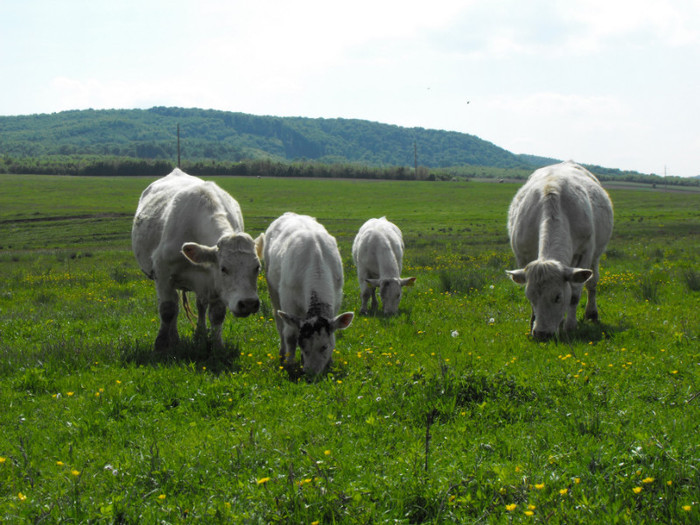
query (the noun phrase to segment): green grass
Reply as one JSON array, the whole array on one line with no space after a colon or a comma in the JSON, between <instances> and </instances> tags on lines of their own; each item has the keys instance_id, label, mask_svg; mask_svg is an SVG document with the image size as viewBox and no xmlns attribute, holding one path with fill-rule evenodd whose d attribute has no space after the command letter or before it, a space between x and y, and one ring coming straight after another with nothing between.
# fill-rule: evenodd
<instances>
[{"instance_id":1,"label":"green grass","mask_svg":"<svg viewBox=\"0 0 700 525\"><path fill-rule=\"evenodd\" d=\"M698 461L700 296L698 291L700 198L698 194L611 190L616 213L616 231L601 265L599 293L600 325L582 322L576 333L547 343L532 342L527 335L530 309L522 291L503 272L514 267L505 229L506 209L517 187L509 184L246 179L224 178L217 180L241 202L248 231L255 236L286 209L317 216L339 240L346 276L344 308L359 311L360 297L349 249L356 231L367 218L385 215L402 227L406 243L405 274L419 277L415 287L406 289L398 317L360 316L338 338L334 368L314 384L288 377L277 358L278 340L264 280L260 280L261 312L248 319L227 318L224 328L225 350L213 351L192 338L192 325L181 315L182 344L166 356L151 352L158 325L153 284L142 276L130 251L130 222L139 194L151 180L0 176L0 426L0 521L140 523L221 522L244 523L697 523L700 515Z\"/></svg>"}]
</instances>

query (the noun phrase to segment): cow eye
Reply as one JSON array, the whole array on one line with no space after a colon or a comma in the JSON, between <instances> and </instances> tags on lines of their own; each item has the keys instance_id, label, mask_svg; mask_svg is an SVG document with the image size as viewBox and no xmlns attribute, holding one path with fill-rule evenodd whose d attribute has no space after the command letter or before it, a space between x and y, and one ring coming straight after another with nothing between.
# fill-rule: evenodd
<instances>
[{"instance_id":1,"label":"cow eye","mask_svg":"<svg viewBox=\"0 0 700 525\"><path fill-rule=\"evenodd\" d=\"M221 267L221 272L224 274L228 274L229 272L228 268L224 266Z\"/></svg>"}]
</instances>

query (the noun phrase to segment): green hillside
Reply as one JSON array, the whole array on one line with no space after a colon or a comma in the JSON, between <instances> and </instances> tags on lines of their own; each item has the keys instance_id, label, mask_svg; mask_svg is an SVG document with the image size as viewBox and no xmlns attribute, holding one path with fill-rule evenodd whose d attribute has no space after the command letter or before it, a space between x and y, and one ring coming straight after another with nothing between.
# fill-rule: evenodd
<instances>
[{"instance_id":1,"label":"green hillside","mask_svg":"<svg viewBox=\"0 0 700 525\"><path fill-rule=\"evenodd\" d=\"M196 175L253 175L270 176L450 180L454 178L524 178L535 169L558 160L525 154L515 154L470 134L420 128L408 128L356 119L259 116L241 113L199 109L155 107L144 110L79 110L56 113L19 116L0 116L0 173L83 175L162 175L177 165L177 131L179 125L182 167ZM600 179L672 185L700 185L700 180L657 176L587 165Z\"/></svg>"},{"instance_id":2,"label":"green hillside","mask_svg":"<svg viewBox=\"0 0 700 525\"><path fill-rule=\"evenodd\" d=\"M277 161L313 160L324 163L360 163L370 166L413 166L416 152L419 165L431 168L465 165L528 169L551 160L516 155L474 136L462 133L403 127L360 120L261 116L211 110L156 107L146 110L88 110L24 116L0 117L0 154L22 157L40 157L50 155L94 155L152 159L177 159L177 126L180 126L182 158L191 161L211 160L232 162L253 159L269 159Z\"/></svg>"}]
</instances>

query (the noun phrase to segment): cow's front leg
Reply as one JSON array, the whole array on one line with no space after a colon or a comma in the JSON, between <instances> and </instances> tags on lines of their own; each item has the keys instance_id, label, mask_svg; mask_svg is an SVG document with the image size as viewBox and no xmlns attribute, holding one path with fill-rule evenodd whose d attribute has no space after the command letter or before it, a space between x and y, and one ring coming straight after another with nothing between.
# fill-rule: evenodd
<instances>
[{"instance_id":1,"label":"cow's front leg","mask_svg":"<svg viewBox=\"0 0 700 525\"><path fill-rule=\"evenodd\" d=\"M159 304L159 314L161 322L160 328L155 343L155 349L158 351L168 350L171 346L176 345L179 341L179 337L177 328L178 305L177 301L167 300Z\"/></svg>"},{"instance_id":2,"label":"cow's front leg","mask_svg":"<svg viewBox=\"0 0 700 525\"><path fill-rule=\"evenodd\" d=\"M371 297L373 298L373 302L376 302L376 298L374 298L374 289L363 280L361 283L361 300L362 300L360 313L364 315L368 314L367 304Z\"/></svg>"},{"instance_id":3,"label":"cow's front leg","mask_svg":"<svg viewBox=\"0 0 700 525\"><path fill-rule=\"evenodd\" d=\"M587 291L587 301L585 311L585 318L598 323L599 318L596 299L596 288L599 277L598 264L596 263L593 268L593 273L592 277L588 279L584 285Z\"/></svg>"},{"instance_id":4,"label":"cow's front leg","mask_svg":"<svg viewBox=\"0 0 700 525\"><path fill-rule=\"evenodd\" d=\"M208 302L204 300L197 296L196 302L197 314L197 322L195 330L195 336L198 338L205 338L207 331L206 321L207 315Z\"/></svg>"},{"instance_id":5,"label":"cow's front leg","mask_svg":"<svg viewBox=\"0 0 700 525\"><path fill-rule=\"evenodd\" d=\"M223 348L224 344L222 334L222 328L226 313L226 306L222 301L217 300L209 304L209 310L208 314L211 327L211 337L213 345L217 348Z\"/></svg>"},{"instance_id":6,"label":"cow's front leg","mask_svg":"<svg viewBox=\"0 0 700 525\"><path fill-rule=\"evenodd\" d=\"M376 288L372 287L371 290L371 310L374 314L377 311L378 307L378 301L376 295Z\"/></svg>"},{"instance_id":7,"label":"cow's front leg","mask_svg":"<svg viewBox=\"0 0 700 525\"><path fill-rule=\"evenodd\" d=\"M568 307L567 312L566 319L564 325L564 329L567 333L575 330L577 326L577 308L579 303L582 290L582 286L572 287L572 291L570 303Z\"/></svg>"},{"instance_id":8,"label":"cow's front leg","mask_svg":"<svg viewBox=\"0 0 700 525\"><path fill-rule=\"evenodd\" d=\"M280 356L284 359L285 365L289 366L294 365L298 335L298 330L294 327L285 324L281 338L281 343Z\"/></svg>"}]
</instances>

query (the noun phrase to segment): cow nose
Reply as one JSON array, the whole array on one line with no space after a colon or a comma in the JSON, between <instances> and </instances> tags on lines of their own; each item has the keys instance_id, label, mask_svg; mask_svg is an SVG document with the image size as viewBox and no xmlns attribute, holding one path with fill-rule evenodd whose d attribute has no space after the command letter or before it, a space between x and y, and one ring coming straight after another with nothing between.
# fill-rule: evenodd
<instances>
[{"instance_id":1,"label":"cow nose","mask_svg":"<svg viewBox=\"0 0 700 525\"><path fill-rule=\"evenodd\" d=\"M237 317L245 317L249 315L258 311L260 303L259 299L257 298L249 298L240 300L236 303L236 307L233 312Z\"/></svg>"},{"instance_id":2,"label":"cow nose","mask_svg":"<svg viewBox=\"0 0 700 525\"><path fill-rule=\"evenodd\" d=\"M548 332L536 330L534 330L533 333L533 338L538 341L545 341L550 339L553 335L553 334Z\"/></svg>"}]
</instances>

